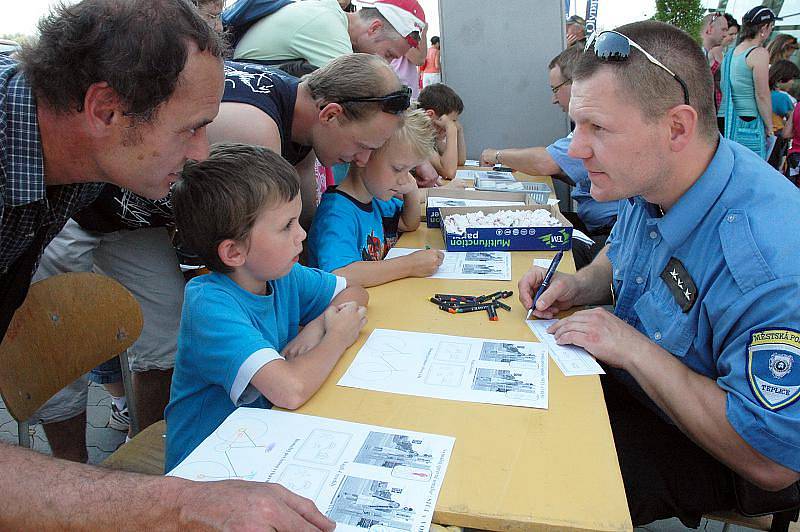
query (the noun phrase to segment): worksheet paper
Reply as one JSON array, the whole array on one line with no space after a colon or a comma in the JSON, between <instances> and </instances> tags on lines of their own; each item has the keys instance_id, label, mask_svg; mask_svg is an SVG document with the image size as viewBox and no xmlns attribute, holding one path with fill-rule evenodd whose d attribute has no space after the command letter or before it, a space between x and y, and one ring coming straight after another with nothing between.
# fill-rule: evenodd
<instances>
[{"instance_id":1,"label":"worksheet paper","mask_svg":"<svg viewBox=\"0 0 800 532\"><path fill-rule=\"evenodd\" d=\"M490 170L457 170L454 178L459 179L474 180L478 177L506 182L514 182L516 179L511 172L501 172Z\"/></svg>"},{"instance_id":2,"label":"worksheet paper","mask_svg":"<svg viewBox=\"0 0 800 532\"><path fill-rule=\"evenodd\" d=\"M467 159L466 161L465 159L464 166L466 166L479 167L480 165L478 160L473 160Z\"/></svg>"},{"instance_id":3,"label":"worksheet paper","mask_svg":"<svg viewBox=\"0 0 800 532\"><path fill-rule=\"evenodd\" d=\"M278 483L298 494L313 500L319 509L337 523L336 531L398 531L423 532L428 530L455 440L451 437L394 429L267 409L239 408L168 475L199 481L211 481L233 479Z\"/></svg>"},{"instance_id":4,"label":"worksheet paper","mask_svg":"<svg viewBox=\"0 0 800 532\"><path fill-rule=\"evenodd\" d=\"M551 356L565 376L574 376L604 374L604 371L595 358L582 348L574 345L559 345L552 334L546 332L547 328L558 320L537 320L525 320L528 326L540 341L546 344Z\"/></svg>"},{"instance_id":5,"label":"worksheet paper","mask_svg":"<svg viewBox=\"0 0 800 532\"><path fill-rule=\"evenodd\" d=\"M529 407L546 409L548 404L548 374L547 351L544 344L511 340L495 340L383 329L375 329L337 385L392 393L471 402Z\"/></svg>"},{"instance_id":6,"label":"worksheet paper","mask_svg":"<svg viewBox=\"0 0 800 532\"><path fill-rule=\"evenodd\" d=\"M501 206L525 206L525 201L493 200L479 199L453 198L438 196L428 196L427 201L427 207L478 207Z\"/></svg>"},{"instance_id":7,"label":"worksheet paper","mask_svg":"<svg viewBox=\"0 0 800 532\"><path fill-rule=\"evenodd\" d=\"M462 252L453 252L441 251L445 254L443 261L437 272L428 277L436 279L472 279L487 280L510 281L512 277L510 252L486 251ZM384 259L390 259L410 254L420 250L411 248L391 248Z\"/></svg>"}]
</instances>

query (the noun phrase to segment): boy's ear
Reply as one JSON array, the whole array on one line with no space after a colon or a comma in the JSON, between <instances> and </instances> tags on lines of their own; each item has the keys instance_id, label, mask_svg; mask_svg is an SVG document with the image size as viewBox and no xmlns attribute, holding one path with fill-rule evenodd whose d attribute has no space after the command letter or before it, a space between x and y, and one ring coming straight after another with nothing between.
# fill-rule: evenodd
<instances>
[{"instance_id":1,"label":"boy's ear","mask_svg":"<svg viewBox=\"0 0 800 532\"><path fill-rule=\"evenodd\" d=\"M324 124L330 122L339 117L343 114L343 110L341 105L337 103L328 103L320 110L319 115L319 121Z\"/></svg>"},{"instance_id":2,"label":"boy's ear","mask_svg":"<svg viewBox=\"0 0 800 532\"><path fill-rule=\"evenodd\" d=\"M438 118L438 116L434 110L432 109L426 109L424 112L429 118L433 120Z\"/></svg>"},{"instance_id":3,"label":"boy's ear","mask_svg":"<svg viewBox=\"0 0 800 532\"><path fill-rule=\"evenodd\" d=\"M220 259L226 266L233 267L240 267L245 263L246 257L246 250L242 244L232 239L227 239L218 244L217 252Z\"/></svg>"}]
</instances>

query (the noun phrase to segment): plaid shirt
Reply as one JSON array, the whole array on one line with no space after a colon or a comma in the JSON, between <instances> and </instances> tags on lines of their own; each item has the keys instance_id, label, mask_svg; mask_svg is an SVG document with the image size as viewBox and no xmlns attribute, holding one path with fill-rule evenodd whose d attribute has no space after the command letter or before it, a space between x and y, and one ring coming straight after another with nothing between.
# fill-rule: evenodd
<instances>
[{"instance_id":1,"label":"plaid shirt","mask_svg":"<svg viewBox=\"0 0 800 532\"><path fill-rule=\"evenodd\" d=\"M18 72L16 62L0 54L0 276L4 276L13 264L32 244L37 231L41 229L46 231L40 255L44 248L61 229L72 214L92 202L102 189L102 183L86 183L46 187L43 154L37 119L36 104L30 87L22 74Z\"/></svg>"}]
</instances>

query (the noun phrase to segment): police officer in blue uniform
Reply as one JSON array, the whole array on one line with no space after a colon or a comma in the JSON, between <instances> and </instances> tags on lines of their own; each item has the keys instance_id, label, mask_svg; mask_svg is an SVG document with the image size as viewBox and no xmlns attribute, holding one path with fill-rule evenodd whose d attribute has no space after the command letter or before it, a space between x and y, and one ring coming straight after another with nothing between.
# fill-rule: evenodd
<instances>
[{"instance_id":1,"label":"police officer in blue uniform","mask_svg":"<svg viewBox=\"0 0 800 532\"><path fill-rule=\"evenodd\" d=\"M667 24L643 21L601 34L591 41L574 74L570 114L577 125L568 154L582 160L589 174L592 196L600 202L625 198L607 245L594 262L574 275L558 274L536 302L534 315L545 319L574 306L614 303L613 313L599 307L580 311L555 323L550 329L559 343L583 346L609 369L602 382L634 526L676 515L688 526L696 527L705 512L728 509L771 511L796 506L800 472L800 234L794 229L800 209L800 191L749 150L719 136L714 119L713 83L701 50L687 34ZM521 303L529 307L545 272L534 266L519 282Z\"/></svg>"}]
</instances>

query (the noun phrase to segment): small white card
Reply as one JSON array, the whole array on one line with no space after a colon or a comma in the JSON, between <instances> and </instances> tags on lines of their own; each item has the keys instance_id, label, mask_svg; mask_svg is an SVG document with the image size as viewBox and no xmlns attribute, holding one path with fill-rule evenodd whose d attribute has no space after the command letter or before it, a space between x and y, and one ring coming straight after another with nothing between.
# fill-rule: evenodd
<instances>
[{"instance_id":1,"label":"small white card","mask_svg":"<svg viewBox=\"0 0 800 532\"><path fill-rule=\"evenodd\" d=\"M510 252L488 251L458 252L450 252L444 251L444 260L437 272L427 278L440 279L468 279L510 281L512 277ZM389 250L385 259L390 259L406 255L421 250L410 248L395 248Z\"/></svg>"},{"instance_id":2,"label":"small white card","mask_svg":"<svg viewBox=\"0 0 800 532\"><path fill-rule=\"evenodd\" d=\"M546 344L551 356L565 376L577 376L601 374L605 373L595 358L584 349L573 345L559 345L552 334L546 332L547 328L558 320L538 320L525 320L528 326L540 341Z\"/></svg>"}]
</instances>

